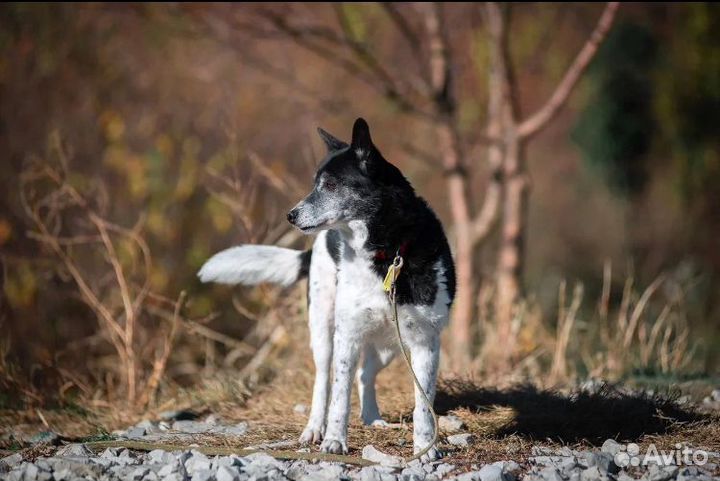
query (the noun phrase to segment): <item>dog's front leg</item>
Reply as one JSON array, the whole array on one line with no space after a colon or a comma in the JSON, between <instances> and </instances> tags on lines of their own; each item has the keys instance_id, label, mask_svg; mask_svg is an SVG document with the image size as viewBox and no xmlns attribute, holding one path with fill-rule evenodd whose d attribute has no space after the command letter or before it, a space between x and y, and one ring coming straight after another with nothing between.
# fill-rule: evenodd
<instances>
[{"instance_id":1,"label":"dog's front leg","mask_svg":"<svg viewBox=\"0 0 720 481\"><path fill-rule=\"evenodd\" d=\"M439 350L440 344L439 333L428 327L426 332L416 332L409 336L408 342L410 350L412 367L424 392L432 405L434 401L439 361ZM416 454L432 442L434 434L434 423L432 415L426 404L424 397L416 385L415 388L415 405L413 415L413 422L414 430L413 434L414 450ZM424 462L432 461L440 457L438 450L434 446L420 459Z\"/></svg>"},{"instance_id":2,"label":"dog's front leg","mask_svg":"<svg viewBox=\"0 0 720 481\"><path fill-rule=\"evenodd\" d=\"M333 350L334 313L335 287L334 272L322 271L322 267L312 266L311 271L311 279L309 289L310 302L309 307L309 321L311 345L315 367L315 377L310 415L307 424L300 437L300 443L320 443L324 434L326 423L328 397L330 389L330 374Z\"/></svg>"},{"instance_id":3,"label":"dog's front leg","mask_svg":"<svg viewBox=\"0 0 720 481\"><path fill-rule=\"evenodd\" d=\"M300 443L318 443L322 440L325 428L325 422L327 411L327 404L330 387L330 374L333 345L333 335L332 316L326 315L313 317L311 312L310 331L311 335L311 344L315 367L315 377L310 415L307 424L300 437Z\"/></svg>"},{"instance_id":4,"label":"dog's front leg","mask_svg":"<svg viewBox=\"0 0 720 481\"><path fill-rule=\"evenodd\" d=\"M360 341L357 334L347 327L347 323L343 326L342 320L336 324L333 358L334 375L331 400L325 436L321 446L323 452L339 454L347 453L347 435L352 385L355 371L357 367L360 350Z\"/></svg>"}]
</instances>

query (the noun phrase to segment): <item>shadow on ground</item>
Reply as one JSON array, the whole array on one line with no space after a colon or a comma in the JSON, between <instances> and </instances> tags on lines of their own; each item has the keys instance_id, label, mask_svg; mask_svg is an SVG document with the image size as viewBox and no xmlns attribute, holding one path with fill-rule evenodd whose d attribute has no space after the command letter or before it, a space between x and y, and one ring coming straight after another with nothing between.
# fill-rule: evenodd
<instances>
[{"instance_id":1,"label":"shadow on ground","mask_svg":"<svg viewBox=\"0 0 720 481\"><path fill-rule=\"evenodd\" d=\"M480 387L468 381L458 380L446 380L440 383L434 406L440 415L452 411L467 412L468 416L463 416L471 429L483 432L487 435L500 438L510 435L516 435L533 440L552 440L567 443L585 442L600 446L608 437L623 441L633 441L647 435L662 435L692 423L710 422L709 417L678 405L672 397L642 393L628 393L610 386L604 386L592 392L578 391L567 393L540 389L530 385L521 385L503 389Z\"/></svg>"}]
</instances>

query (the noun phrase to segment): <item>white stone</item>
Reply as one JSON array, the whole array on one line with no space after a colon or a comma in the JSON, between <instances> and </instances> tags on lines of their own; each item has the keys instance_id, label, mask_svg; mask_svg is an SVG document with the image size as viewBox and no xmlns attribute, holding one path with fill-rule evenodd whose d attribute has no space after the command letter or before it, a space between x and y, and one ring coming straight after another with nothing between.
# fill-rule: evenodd
<instances>
[{"instance_id":1,"label":"white stone","mask_svg":"<svg viewBox=\"0 0 720 481\"><path fill-rule=\"evenodd\" d=\"M37 478L40 471L38 467L31 463L23 463L22 467L23 475L23 479L27 481L35 481Z\"/></svg>"},{"instance_id":2,"label":"white stone","mask_svg":"<svg viewBox=\"0 0 720 481\"><path fill-rule=\"evenodd\" d=\"M391 472L387 471L387 468L380 466L366 466L361 469L360 474L360 481L395 481L399 478Z\"/></svg>"},{"instance_id":3,"label":"white stone","mask_svg":"<svg viewBox=\"0 0 720 481\"><path fill-rule=\"evenodd\" d=\"M597 466L592 466L582 472L580 476L582 481L595 481L608 480L607 475L600 470Z\"/></svg>"},{"instance_id":4,"label":"white stone","mask_svg":"<svg viewBox=\"0 0 720 481\"><path fill-rule=\"evenodd\" d=\"M460 434L451 435L447 437L447 441L451 444L455 446L466 447L470 446L474 440L473 434L469 433L462 433Z\"/></svg>"},{"instance_id":5,"label":"white stone","mask_svg":"<svg viewBox=\"0 0 720 481\"><path fill-rule=\"evenodd\" d=\"M20 453L17 453L4 457L1 461L11 468L16 466L20 464L23 460L23 458L21 454Z\"/></svg>"},{"instance_id":6,"label":"white stone","mask_svg":"<svg viewBox=\"0 0 720 481\"><path fill-rule=\"evenodd\" d=\"M601 451L609 454L613 456L622 450L623 446L613 439L606 439L601 447Z\"/></svg>"},{"instance_id":7,"label":"white stone","mask_svg":"<svg viewBox=\"0 0 720 481\"><path fill-rule=\"evenodd\" d=\"M238 470L227 466L220 466L217 471L215 476L217 481L239 481L240 477Z\"/></svg>"},{"instance_id":8,"label":"white stone","mask_svg":"<svg viewBox=\"0 0 720 481\"><path fill-rule=\"evenodd\" d=\"M213 471L209 469L200 469L195 471L192 476L191 481L212 481L215 477Z\"/></svg>"},{"instance_id":9,"label":"white stone","mask_svg":"<svg viewBox=\"0 0 720 481\"><path fill-rule=\"evenodd\" d=\"M459 431L465 427L464 423L461 419L454 415L448 415L444 416L440 416L438 419L439 426L442 431L449 432L455 432Z\"/></svg>"},{"instance_id":10,"label":"white stone","mask_svg":"<svg viewBox=\"0 0 720 481\"><path fill-rule=\"evenodd\" d=\"M238 436L245 435L247 433L248 425L246 422L241 422L233 426L225 426L221 428L221 432L227 434Z\"/></svg>"},{"instance_id":11,"label":"white stone","mask_svg":"<svg viewBox=\"0 0 720 481\"><path fill-rule=\"evenodd\" d=\"M205 457L206 458L202 458L197 456L193 456L185 462L185 467L189 474L194 475L196 472L206 470L211 470L211 461Z\"/></svg>"},{"instance_id":12,"label":"white stone","mask_svg":"<svg viewBox=\"0 0 720 481\"><path fill-rule=\"evenodd\" d=\"M521 471L522 467L516 462L512 460L508 461L502 460L504 461L498 461L491 464L498 466L502 468L504 472L513 473L517 473Z\"/></svg>"},{"instance_id":13,"label":"white stone","mask_svg":"<svg viewBox=\"0 0 720 481\"><path fill-rule=\"evenodd\" d=\"M216 425L221 424L221 419L218 415L214 414L211 414L205 418L205 423L212 425Z\"/></svg>"},{"instance_id":14,"label":"white stone","mask_svg":"<svg viewBox=\"0 0 720 481\"><path fill-rule=\"evenodd\" d=\"M176 463L171 463L167 464L161 468L158 472L159 477L165 477L170 475L170 474L178 472L180 470L180 466L179 464L175 462Z\"/></svg>"},{"instance_id":15,"label":"white stone","mask_svg":"<svg viewBox=\"0 0 720 481\"><path fill-rule=\"evenodd\" d=\"M513 478L506 473L505 473L501 467L492 464L488 464L481 468L478 474L481 481L509 481Z\"/></svg>"},{"instance_id":16,"label":"white stone","mask_svg":"<svg viewBox=\"0 0 720 481\"><path fill-rule=\"evenodd\" d=\"M480 475L479 471L468 471L470 472L463 473L453 478L454 481L481 481Z\"/></svg>"},{"instance_id":17,"label":"white stone","mask_svg":"<svg viewBox=\"0 0 720 481\"><path fill-rule=\"evenodd\" d=\"M334 463L325 463L319 470L307 473L300 478L300 481L332 481L341 479L341 477L345 469L342 465Z\"/></svg>"},{"instance_id":18,"label":"white stone","mask_svg":"<svg viewBox=\"0 0 720 481\"><path fill-rule=\"evenodd\" d=\"M185 477L182 473L174 472L162 478L162 481L185 481Z\"/></svg>"},{"instance_id":19,"label":"white stone","mask_svg":"<svg viewBox=\"0 0 720 481\"><path fill-rule=\"evenodd\" d=\"M202 422L194 421L180 420L182 421L175 421L172 425L173 430L185 433L196 434L206 433L212 430L214 426L210 424Z\"/></svg>"},{"instance_id":20,"label":"white stone","mask_svg":"<svg viewBox=\"0 0 720 481\"><path fill-rule=\"evenodd\" d=\"M550 481L563 481L563 477L560 472L555 468L551 467L547 467L540 470L540 475L543 480Z\"/></svg>"},{"instance_id":21,"label":"white stone","mask_svg":"<svg viewBox=\"0 0 720 481\"><path fill-rule=\"evenodd\" d=\"M153 463L164 464L172 463L175 461L175 457L169 452L159 449L155 449L157 450L150 451L146 456L149 461Z\"/></svg>"},{"instance_id":22,"label":"white stone","mask_svg":"<svg viewBox=\"0 0 720 481\"><path fill-rule=\"evenodd\" d=\"M389 455L378 450L372 445L366 445L362 451L362 458L379 464L383 466L400 467L404 464L401 457Z\"/></svg>"},{"instance_id":23,"label":"white stone","mask_svg":"<svg viewBox=\"0 0 720 481\"><path fill-rule=\"evenodd\" d=\"M455 465L447 463L441 463L436 466L434 473L437 476L441 478L445 476L451 472L455 469Z\"/></svg>"},{"instance_id":24,"label":"white stone","mask_svg":"<svg viewBox=\"0 0 720 481\"><path fill-rule=\"evenodd\" d=\"M135 439L143 437L147 432L147 431L144 427L140 427L136 426L131 428L126 431L125 436L126 437L130 439Z\"/></svg>"}]
</instances>

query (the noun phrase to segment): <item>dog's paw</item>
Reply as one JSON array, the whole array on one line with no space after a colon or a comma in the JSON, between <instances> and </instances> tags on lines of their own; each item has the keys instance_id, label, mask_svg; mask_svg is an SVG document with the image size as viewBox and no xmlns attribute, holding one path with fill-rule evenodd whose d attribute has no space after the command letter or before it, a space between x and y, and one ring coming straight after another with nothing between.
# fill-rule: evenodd
<instances>
[{"instance_id":1,"label":"dog's paw","mask_svg":"<svg viewBox=\"0 0 720 481\"><path fill-rule=\"evenodd\" d=\"M305 444L317 444L321 442L323 438L323 430L324 429L308 425L303 431L299 439L300 443Z\"/></svg>"},{"instance_id":2,"label":"dog's paw","mask_svg":"<svg viewBox=\"0 0 720 481\"><path fill-rule=\"evenodd\" d=\"M348 450L346 443L342 441L331 439L325 439L322 443L320 448L322 452L333 454L347 454Z\"/></svg>"},{"instance_id":3,"label":"dog's paw","mask_svg":"<svg viewBox=\"0 0 720 481\"><path fill-rule=\"evenodd\" d=\"M428 452L421 456L420 461L423 463L428 463L440 459L442 456L440 452L436 447L432 447ZM416 453L420 451L423 447L418 448L414 449Z\"/></svg>"}]
</instances>

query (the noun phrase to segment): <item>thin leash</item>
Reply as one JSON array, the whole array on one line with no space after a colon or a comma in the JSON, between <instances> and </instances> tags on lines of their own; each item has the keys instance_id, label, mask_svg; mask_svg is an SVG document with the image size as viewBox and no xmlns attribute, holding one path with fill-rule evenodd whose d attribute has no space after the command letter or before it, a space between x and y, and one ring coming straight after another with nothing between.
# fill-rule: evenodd
<instances>
[{"instance_id":1,"label":"thin leash","mask_svg":"<svg viewBox=\"0 0 720 481\"><path fill-rule=\"evenodd\" d=\"M427 446L411 457L401 459L406 464L419 459L429 451L437 442L439 435L439 423L437 415L427 394L421 385L412 366L411 360L402 338L397 309L397 298L396 300L397 286L396 281L399 276L404 263L403 258L398 250L392 264L389 268L383 286L388 295L391 304L393 315L393 323L395 324L397 339L399 345L408 369L413 379L415 385L422 395L423 402L430 412L433 418L434 426L433 438Z\"/></svg>"},{"instance_id":2,"label":"thin leash","mask_svg":"<svg viewBox=\"0 0 720 481\"><path fill-rule=\"evenodd\" d=\"M422 387L412 366L411 360L402 338L397 308L397 280L404 264L404 260L399 248L389 268L383 283L383 289L388 295L388 299L391 305L393 320L396 330L397 340L408 370L412 376L415 385L422 395L423 402L432 415L434 423L434 431L433 438L429 444L413 456L400 459L403 464L407 464L422 457L436 444L439 436L439 424L437 415L427 394ZM338 462L362 466L374 465L378 463L357 456L341 455L326 453L311 453L283 450L250 449L228 446L205 446L192 448L208 455L227 455L234 454L243 456L259 452L267 454L277 459L292 460L296 459ZM188 447L180 444L137 441L119 441L98 441L84 444L89 448L101 449L111 447L121 447L144 451L159 449L168 451L182 450Z\"/></svg>"}]
</instances>

